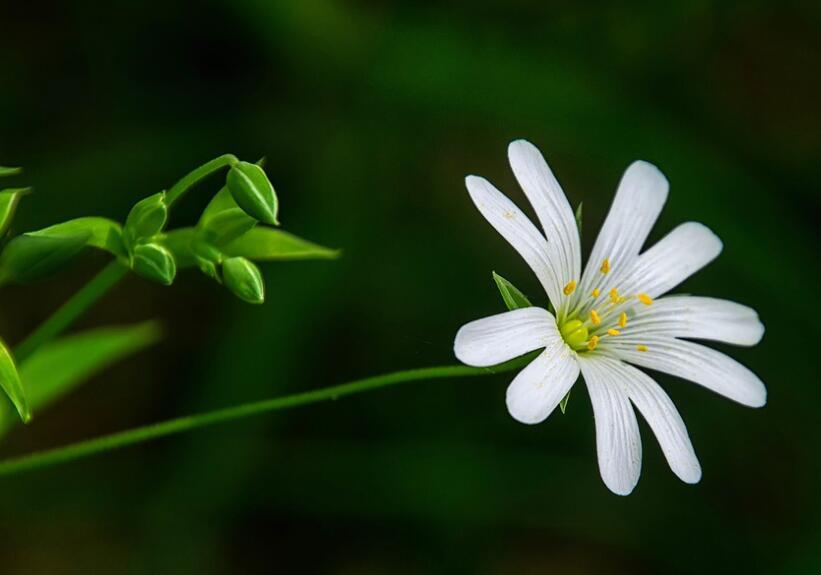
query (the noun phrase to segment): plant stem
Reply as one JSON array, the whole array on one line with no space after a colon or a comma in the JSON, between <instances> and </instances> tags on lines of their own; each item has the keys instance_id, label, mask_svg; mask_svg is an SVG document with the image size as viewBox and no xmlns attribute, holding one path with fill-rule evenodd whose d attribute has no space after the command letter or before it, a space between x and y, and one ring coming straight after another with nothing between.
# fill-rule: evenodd
<instances>
[{"instance_id":1,"label":"plant stem","mask_svg":"<svg viewBox=\"0 0 821 575\"><path fill-rule=\"evenodd\" d=\"M490 368L479 368L457 365L414 369L365 378L351 382L310 391L238 405L200 414L178 418L71 444L65 446L0 461L0 475L10 475L59 464L167 436L265 413L326 401L404 382L446 378L475 376L513 370L524 362L520 359Z\"/></svg>"},{"instance_id":2,"label":"plant stem","mask_svg":"<svg viewBox=\"0 0 821 575\"><path fill-rule=\"evenodd\" d=\"M15 348L15 359L21 363L30 356L41 346L52 340L66 329L123 278L128 271L127 267L115 260L108 265L76 293L22 342Z\"/></svg>"},{"instance_id":3,"label":"plant stem","mask_svg":"<svg viewBox=\"0 0 821 575\"><path fill-rule=\"evenodd\" d=\"M224 167L234 165L239 161L237 157L231 154L225 154L206 163L192 171L177 182L166 194L166 202L169 207L183 196L188 190L207 177Z\"/></svg>"}]
</instances>

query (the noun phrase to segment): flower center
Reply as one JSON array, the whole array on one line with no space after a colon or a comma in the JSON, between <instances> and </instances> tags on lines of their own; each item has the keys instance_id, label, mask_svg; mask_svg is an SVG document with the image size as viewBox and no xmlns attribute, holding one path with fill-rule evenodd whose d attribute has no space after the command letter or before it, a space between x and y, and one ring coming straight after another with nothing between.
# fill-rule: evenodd
<instances>
[{"instance_id":1,"label":"flower center","mask_svg":"<svg viewBox=\"0 0 821 575\"><path fill-rule=\"evenodd\" d=\"M608 291L596 287L588 294L577 294L573 296L577 286L577 281L569 281L563 291L569 299L565 308L571 311L558 316L558 325L561 336L570 348L578 352L587 352L595 350L603 338L612 338L621 335L623 331L627 330L630 317L634 315L633 308L639 303L649 307L654 302L649 295L642 293L623 297L615 286ZM610 261L605 257L599 270L602 276L607 276L611 270ZM649 349L644 345L636 345L637 351L645 352Z\"/></svg>"}]
</instances>

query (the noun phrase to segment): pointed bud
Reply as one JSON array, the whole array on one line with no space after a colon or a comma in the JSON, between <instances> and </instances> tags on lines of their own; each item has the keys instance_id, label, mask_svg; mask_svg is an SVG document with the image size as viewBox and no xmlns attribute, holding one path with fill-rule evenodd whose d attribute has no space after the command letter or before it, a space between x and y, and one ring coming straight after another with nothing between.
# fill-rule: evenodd
<instances>
[{"instance_id":1,"label":"pointed bud","mask_svg":"<svg viewBox=\"0 0 821 575\"><path fill-rule=\"evenodd\" d=\"M171 285L176 275L176 264L174 259L170 252L164 247L158 244L149 243L137 246L134 250L132 258L132 269L139 275L147 279L155 281L164 285Z\"/></svg>"},{"instance_id":2,"label":"pointed bud","mask_svg":"<svg viewBox=\"0 0 821 575\"><path fill-rule=\"evenodd\" d=\"M250 261L242 257L233 257L225 260L222 267L223 281L226 287L239 298L249 303L256 304L260 304L264 302L264 282L258 268Z\"/></svg>"},{"instance_id":3,"label":"pointed bud","mask_svg":"<svg viewBox=\"0 0 821 575\"><path fill-rule=\"evenodd\" d=\"M277 218L278 208L278 200L274 190L264 171L259 166L246 162L239 162L231 167L226 179L226 184L231 194L239 207L249 215L262 222L271 225L279 225Z\"/></svg>"},{"instance_id":4,"label":"pointed bud","mask_svg":"<svg viewBox=\"0 0 821 575\"><path fill-rule=\"evenodd\" d=\"M150 238L162 231L168 219L168 208L166 203L165 192L161 192L143 199L134 206L128 215L125 226L125 231L128 237L133 241L145 238Z\"/></svg>"}]
</instances>

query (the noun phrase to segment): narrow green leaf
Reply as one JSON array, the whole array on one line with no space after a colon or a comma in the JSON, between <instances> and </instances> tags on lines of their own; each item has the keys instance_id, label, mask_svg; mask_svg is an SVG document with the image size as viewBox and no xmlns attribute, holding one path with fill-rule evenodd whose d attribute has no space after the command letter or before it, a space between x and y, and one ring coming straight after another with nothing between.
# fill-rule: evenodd
<instances>
[{"instance_id":1,"label":"narrow green leaf","mask_svg":"<svg viewBox=\"0 0 821 575\"><path fill-rule=\"evenodd\" d=\"M22 168L16 167L4 167L0 166L0 177L6 177L20 174L22 172Z\"/></svg>"},{"instance_id":2,"label":"narrow green leaf","mask_svg":"<svg viewBox=\"0 0 821 575\"><path fill-rule=\"evenodd\" d=\"M249 216L241 209L237 207L221 211L208 218L203 224L197 226L197 234L200 239L208 242L217 247L223 246L238 238L252 229L257 225L257 220Z\"/></svg>"},{"instance_id":3,"label":"narrow green leaf","mask_svg":"<svg viewBox=\"0 0 821 575\"><path fill-rule=\"evenodd\" d=\"M313 243L283 231L262 226L258 226L228 244L222 249L227 256L240 256L257 261L297 260L316 259L334 259L340 256L339 250L330 249Z\"/></svg>"},{"instance_id":4,"label":"narrow green leaf","mask_svg":"<svg viewBox=\"0 0 821 575\"><path fill-rule=\"evenodd\" d=\"M6 393L16 409L18 415L23 422L28 423L31 419L31 411L28 399L12 355L9 350L1 340L0 343L0 386ZM8 404L4 402L1 404L8 408Z\"/></svg>"},{"instance_id":5,"label":"narrow green leaf","mask_svg":"<svg viewBox=\"0 0 821 575\"><path fill-rule=\"evenodd\" d=\"M36 231L23 234L32 237L54 237L75 236L84 234L87 236L86 245L107 251L116 256L121 257L126 256L122 238L122 226L117 222L103 217L82 217L58 224Z\"/></svg>"},{"instance_id":6,"label":"narrow green leaf","mask_svg":"<svg viewBox=\"0 0 821 575\"><path fill-rule=\"evenodd\" d=\"M34 236L26 234L18 236L11 240L0 255L0 280L18 283L29 283L51 274L65 265L85 248L88 237L88 233L82 233L62 237Z\"/></svg>"},{"instance_id":7,"label":"narrow green leaf","mask_svg":"<svg viewBox=\"0 0 821 575\"><path fill-rule=\"evenodd\" d=\"M158 324L153 321L130 326L98 328L55 340L43 346L20 365L19 370L20 377L25 384L31 408L38 413L95 375L117 362L157 342L161 336ZM17 422L18 418L9 404L0 404L0 437Z\"/></svg>"},{"instance_id":8,"label":"narrow green leaf","mask_svg":"<svg viewBox=\"0 0 821 575\"><path fill-rule=\"evenodd\" d=\"M31 192L31 188L14 188L0 191L0 236L5 234L12 222L21 198Z\"/></svg>"},{"instance_id":9,"label":"narrow green leaf","mask_svg":"<svg viewBox=\"0 0 821 575\"><path fill-rule=\"evenodd\" d=\"M511 310L527 307L531 307L532 305L528 298L510 282L495 272L492 272L493 278L497 286L508 309Z\"/></svg>"}]
</instances>

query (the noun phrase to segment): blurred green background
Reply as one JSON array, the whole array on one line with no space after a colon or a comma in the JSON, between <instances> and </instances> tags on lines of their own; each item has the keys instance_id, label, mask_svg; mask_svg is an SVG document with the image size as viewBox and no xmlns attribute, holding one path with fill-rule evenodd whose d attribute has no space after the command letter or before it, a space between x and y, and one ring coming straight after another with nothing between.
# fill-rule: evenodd
<instances>
[{"instance_id":1,"label":"blurred green background","mask_svg":"<svg viewBox=\"0 0 821 575\"><path fill-rule=\"evenodd\" d=\"M631 573L821 573L819 419L821 390L814 361L821 140L821 9L810 2L579 4L531 1L442 3L317 0L3 3L0 32L0 165L22 165L37 194L25 199L14 227L21 232L86 214L122 219L135 200L167 187L191 168L226 151L251 160L263 155L280 197L284 229L345 252L342 260L265 265L270 300L261 308L244 305L193 270L166 289L131 276L83 319L79 328L160 318L165 341L108 371L3 440L2 454L12 455L214 407L317 387L400 368L452 363L452 338L460 324L504 308L489 273L494 269L540 300L539 288L528 268L472 207L462 181L467 173L483 174L524 205L507 164L506 143L521 136L540 146L573 203L585 201L585 249L590 248L624 167L638 157L656 163L672 182L670 199L651 240L685 220L698 219L717 231L726 244L720 259L677 290L734 299L758 309L768 331L758 348L730 351L768 383L769 404L759 411L743 408L689 383L659 376L686 421L705 474L699 486L686 486L674 478L643 421L644 463L641 482L628 499L611 495L598 477L591 406L578 386L567 411L534 428L516 423L505 411L504 392L510 376L418 383L179 436L60 467L0 480L0 570L5 574L168 573ZM0 334L15 344L105 263L105 256L91 255L47 283L3 289ZM174 224L191 224L207 200L205 190L179 206Z\"/></svg>"}]
</instances>

